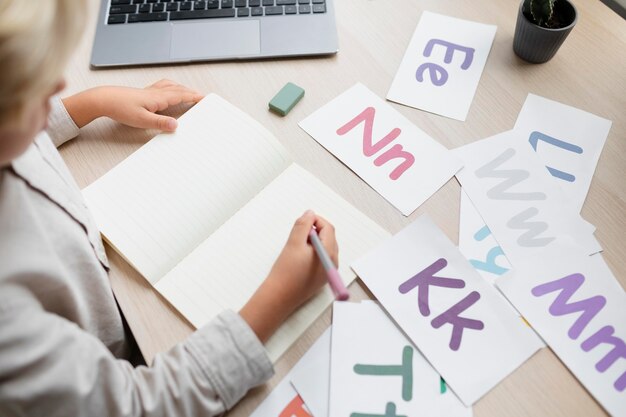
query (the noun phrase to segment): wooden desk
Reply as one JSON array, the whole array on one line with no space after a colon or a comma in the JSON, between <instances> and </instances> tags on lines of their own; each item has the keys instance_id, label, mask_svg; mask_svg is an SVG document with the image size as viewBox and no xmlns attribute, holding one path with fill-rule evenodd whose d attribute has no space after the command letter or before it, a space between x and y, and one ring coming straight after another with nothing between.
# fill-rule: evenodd
<instances>
[{"instance_id":1,"label":"wooden desk","mask_svg":"<svg viewBox=\"0 0 626 417\"><path fill-rule=\"evenodd\" d=\"M458 241L459 186L454 179L407 219L299 128L297 122L360 80L380 96L385 96L422 12L426 10L499 26L494 43L466 122L460 122L392 103L395 108L448 148L453 148L512 128L526 96L530 92L562 102L612 120L613 124L598 166L582 215L597 227L596 235L604 248L604 257L622 284L626 287L626 184L626 23L599 1L575 0L580 16L577 25L553 60L543 65L526 64L514 55L511 49L519 0L476 0L464 2L454 0L336 0L340 53L332 57L233 63L217 63L93 71L88 66L99 0L92 0L85 34L67 72L68 94L99 84L144 86L162 78L170 78L200 91L217 93L261 122L288 148L297 162L314 173L350 202L393 234L423 213L428 213L452 240ZM605 415L602 409L549 349L545 348L500 384L474 406L475 416L590 416ZM112 265L111 284L147 361L192 333L192 327L113 251L108 250ZM61 152L82 188L102 175L148 140L155 133L123 127L108 120L99 120L84 129L80 138L62 146ZM268 384L252 391L228 416L247 416L331 322L328 310L276 364L276 375ZM267 111L267 102L289 80L306 89L306 96L287 117L281 118ZM359 298L368 297L358 283L350 289Z\"/></svg>"}]
</instances>

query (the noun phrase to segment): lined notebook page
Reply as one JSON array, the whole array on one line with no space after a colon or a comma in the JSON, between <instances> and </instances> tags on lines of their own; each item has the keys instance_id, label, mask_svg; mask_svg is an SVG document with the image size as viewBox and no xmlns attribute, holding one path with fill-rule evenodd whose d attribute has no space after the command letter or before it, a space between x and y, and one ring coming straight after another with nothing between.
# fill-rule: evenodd
<instances>
[{"instance_id":1,"label":"lined notebook page","mask_svg":"<svg viewBox=\"0 0 626 417\"><path fill-rule=\"evenodd\" d=\"M259 123L217 95L213 94L203 99L179 119L179 127L175 133L158 135L109 172L85 189L83 194L106 240L137 270L154 285L161 278L290 164L289 157L282 145Z\"/></svg>"},{"instance_id":2,"label":"lined notebook page","mask_svg":"<svg viewBox=\"0 0 626 417\"><path fill-rule=\"evenodd\" d=\"M237 312L261 284L286 241L295 220L308 209L312 209L335 225L340 250L339 272L347 285L356 277L348 265L373 248L389 234L312 175L294 163L260 193L154 286L163 295L196 327L201 327L227 307ZM270 358L275 362L333 300L332 290L326 285L323 290L287 320L266 345Z\"/></svg>"}]
</instances>

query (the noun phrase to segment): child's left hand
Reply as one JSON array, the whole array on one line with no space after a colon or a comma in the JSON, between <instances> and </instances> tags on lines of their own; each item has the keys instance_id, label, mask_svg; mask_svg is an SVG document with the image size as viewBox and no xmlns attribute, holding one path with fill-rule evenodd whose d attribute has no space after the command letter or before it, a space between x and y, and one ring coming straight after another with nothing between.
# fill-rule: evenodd
<instances>
[{"instance_id":1,"label":"child's left hand","mask_svg":"<svg viewBox=\"0 0 626 417\"><path fill-rule=\"evenodd\" d=\"M99 117L105 116L128 126L147 129L158 129L164 131L174 131L178 125L175 118L155 113L182 103L196 103L202 99L203 95L195 91L169 80L163 79L143 89L127 87L108 86L96 87L82 92L62 100L69 114L79 128L89 123Z\"/></svg>"}]
</instances>

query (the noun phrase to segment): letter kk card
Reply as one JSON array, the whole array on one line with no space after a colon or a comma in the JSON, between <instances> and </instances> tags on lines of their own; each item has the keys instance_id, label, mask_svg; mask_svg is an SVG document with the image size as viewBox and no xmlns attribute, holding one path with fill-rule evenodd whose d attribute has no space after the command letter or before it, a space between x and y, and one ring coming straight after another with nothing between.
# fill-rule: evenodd
<instances>
[{"instance_id":1,"label":"letter kk card","mask_svg":"<svg viewBox=\"0 0 626 417\"><path fill-rule=\"evenodd\" d=\"M534 354L543 344L537 336L496 292L497 290L480 277L476 271L447 237L427 216L422 216L390 239L351 265L354 270L373 293L396 323L412 341L466 406L473 404L504 378Z\"/></svg>"},{"instance_id":2,"label":"letter kk card","mask_svg":"<svg viewBox=\"0 0 626 417\"><path fill-rule=\"evenodd\" d=\"M494 39L497 27L424 11L422 15L387 95L388 100L462 121L465 121Z\"/></svg>"}]
</instances>

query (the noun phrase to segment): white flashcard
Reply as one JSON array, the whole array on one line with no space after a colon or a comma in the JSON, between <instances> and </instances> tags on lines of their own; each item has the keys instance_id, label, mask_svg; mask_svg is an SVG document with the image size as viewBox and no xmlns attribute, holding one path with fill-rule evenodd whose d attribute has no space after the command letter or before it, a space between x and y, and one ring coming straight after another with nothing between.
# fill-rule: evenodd
<instances>
[{"instance_id":1,"label":"white flashcard","mask_svg":"<svg viewBox=\"0 0 626 417\"><path fill-rule=\"evenodd\" d=\"M291 384L287 378L284 378L273 390L268 396L253 412L249 417L312 417L303 401Z\"/></svg>"},{"instance_id":2,"label":"white flashcard","mask_svg":"<svg viewBox=\"0 0 626 417\"><path fill-rule=\"evenodd\" d=\"M539 262L529 262L521 265L497 280L496 284L536 330L561 360L606 410L612 416L626 416L626 294L599 253L590 257L573 252L559 258L541 257Z\"/></svg>"},{"instance_id":3,"label":"white flashcard","mask_svg":"<svg viewBox=\"0 0 626 417\"><path fill-rule=\"evenodd\" d=\"M296 371L308 366L309 361L316 360L319 352L329 347L330 339L330 329L326 330L279 383L268 396L255 410L250 417L316 417L308 407L304 400L295 389L291 382ZM328 379L325 385L328 390ZM327 362L326 366L330 366Z\"/></svg>"},{"instance_id":4,"label":"white flashcard","mask_svg":"<svg viewBox=\"0 0 626 417\"><path fill-rule=\"evenodd\" d=\"M439 416L439 409L451 401L453 413L447 417L468 416L468 410L452 393L444 398L440 390L440 377L410 341L402 333L376 302L351 303L343 302L336 302L333 306L333 332L331 346L331 383L329 417L386 415L391 416L412 415Z\"/></svg>"},{"instance_id":5,"label":"white flashcard","mask_svg":"<svg viewBox=\"0 0 626 417\"><path fill-rule=\"evenodd\" d=\"M457 173L458 180L487 225L509 260L514 267L526 260L534 261L549 249L557 254L571 250L583 251L589 255L602 250L593 235L594 227L582 219L577 211L566 203L565 197L541 162L517 132L511 130L458 148L452 151L464 161L465 167Z\"/></svg>"},{"instance_id":6,"label":"white flashcard","mask_svg":"<svg viewBox=\"0 0 626 417\"><path fill-rule=\"evenodd\" d=\"M382 196L405 215L409 215L448 181L461 167L461 162L444 147L418 128L387 103L361 84L357 84L303 120L298 125L352 170Z\"/></svg>"},{"instance_id":7,"label":"white flashcard","mask_svg":"<svg viewBox=\"0 0 626 417\"><path fill-rule=\"evenodd\" d=\"M422 216L383 244L352 264L353 269L378 299L391 316L445 380L448 385L466 405L471 405L530 357L542 346L542 342L530 328L524 324L492 285L483 280L455 246L427 216Z\"/></svg>"},{"instance_id":8,"label":"white flashcard","mask_svg":"<svg viewBox=\"0 0 626 417\"><path fill-rule=\"evenodd\" d=\"M465 192L461 187L459 226L459 250L483 278L488 282L494 286L496 279L512 268L501 248L482 218Z\"/></svg>"},{"instance_id":9,"label":"white flashcard","mask_svg":"<svg viewBox=\"0 0 626 417\"><path fill-rule=\"evenodd\" d=\"M459 250L482 277L486 281L495 286L496 279L509 271L512 267L498 243L469 198L461 187L460 212L459 237ZM497 294L502 297L516 314L520 314L511 303L497 290ZM524 320L521 316L519 320Z\"/></svg>"},{"instance_id":10,"label":"white flashcard","mask_svg":"<svg viewBox=\"0 0 626 417\"><path fill-rule=\"evenodd\" d=\"M564 192L569 201L579 213L582 208L587 194L601 153L611 127L611 121L573 107L535 95L529 94L524 104L514 127L532 147Z\"/></svg>"},{"instance_id":11,"label":"white flashcard","mask_svg":"<svg viewBox=\"0 0 626 417\"><path fill-rule=\"evenodd\" d=\"M465 121L494 39L497 27L424 11L416 28L387 96L389 100L458 120Z\"/></svg>"},{"instance_id":12,"label":"white flashcard","mask_svg":"<svg viewBox=\"0 0 626 417\"><path fill-rule=\"evenodd\" d=\"M302 358L294 367L291 372L291 383L307 406L313 417L328 417L328 407L330 380L330 360L331 338L331 328L328 328L305 354Z\"/></svg>"}]
</instances>

